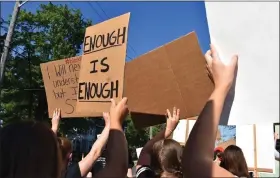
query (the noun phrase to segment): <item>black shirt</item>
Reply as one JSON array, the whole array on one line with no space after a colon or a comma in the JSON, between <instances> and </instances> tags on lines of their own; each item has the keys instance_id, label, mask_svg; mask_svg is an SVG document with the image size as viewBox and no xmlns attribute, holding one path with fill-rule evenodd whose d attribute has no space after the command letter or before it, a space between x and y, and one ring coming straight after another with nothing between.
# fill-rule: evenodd
<instances>
[{"instance_id":1,"label":"black shirt","mask_svg":"<svg viewBox=\"0 0 280 178\"><path fill-rule=\"evenodd\" d=\"M65 174L64 178L82 178L80 170L79 165L78 163L74 163L69 166L68 167Z\"/></svg>"},{"instance_id":2,"label":"black shirt","mask_svg":"<svg viewBox=\"0 0 280 178\"><path fill-rule=\"evenodd\" d=\"M134 166L134 164L132 156L130 151L128 151L128 168L133 168Z\"/></svg>"}]
</instances>

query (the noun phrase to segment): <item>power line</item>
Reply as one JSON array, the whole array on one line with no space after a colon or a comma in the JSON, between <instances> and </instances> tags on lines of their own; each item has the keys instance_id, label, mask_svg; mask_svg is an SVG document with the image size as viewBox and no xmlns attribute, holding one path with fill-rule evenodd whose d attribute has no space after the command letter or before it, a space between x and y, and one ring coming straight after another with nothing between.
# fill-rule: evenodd
<instances>
[{"instance_id":1,"label":"power line","mask_svg":"<svg viewBox=\"0 0 280 178\"><path fill-rule=\"evenodd\" d=\"M97 4L99 7L103 12L107 18L108 20L110 18L101 6L97 3ZM97 12L94 8L90 2L88 2L90 5L92 9L94 9L95 12ZM104 20L99 13L97 13L101 19L102 20ZM132 58L127 55L126 55L131 61ZM129 47L129 43L128 46ZM130 48L128 48L128 49L129 49Z\"/></svg>"},{"instance_id":2,"label":"power line","mask_svg":"<svg viewBox=\"0 0 280 178\"><path fill-rule=\"evenodd\" d=\"M100 14L98 12L92 5L90 2L87 2L93 10L100 18L102 20L104 20Z\"/></svg>"},{"instance_id":3,"label":"power line","mask_svg":"<svg viewBox=\"0 0 280 178\"><path fill-rule=\"evenodd\" d=\"M98 15L101 21L106 20L102 18L102 17L98 12L92 5L90 2L87 2L90 6L93 11ZM71 2L70 2L73 7L77 9L79 9ZM131 57L126 54L126 57L129 59L133 59Z\"/></svg>"},{"instance_id":4,"label":"power line","mask_svg":"<svg viewBox=\"0 0 280 178\"><path fill-rule=\"evenodd\" d=\"M102 7L99 3L100 2L96 2L96 3L98 6L102 11L108 19L110 18ZM129 44L128 43L128 47L130 47L132 51L133 51L136 56L137 56L137 54L133 47Z\"/></svg>"}]
</instances>

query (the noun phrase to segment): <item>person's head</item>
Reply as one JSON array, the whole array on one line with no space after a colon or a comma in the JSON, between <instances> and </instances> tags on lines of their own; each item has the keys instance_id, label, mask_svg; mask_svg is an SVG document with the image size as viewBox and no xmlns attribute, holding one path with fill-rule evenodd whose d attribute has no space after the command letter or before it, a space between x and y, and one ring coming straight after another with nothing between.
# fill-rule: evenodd
<instances>
[{"instance_id":1,"label":"person's head","mask_svg":"<svg viewBox=\"0 0 280 178\"><path fill-rule=\"evenodd\" d=\"M177 142L171 139L165 139L159 141L154 144L151 159L151 165L153 169L154 169L157 175L161 175L167 173L179 178L182 177L181 162L182 155L183 151L182 146Z\"/></svg>"},{"instance_id":2,"label":"person's head","mask_svg":"<svg viewBox=\"0 0 280 178\"><path fill-rule=\"evenodd\" d=\"M44 178L51 177L56 178L60 177L61 173L61 157L60 152L55 134L45 124L28 121L29 122L21 122L8 125L0 131L0 177L3 178L11 178L9 177L18 178L24 177L33 178Z\"/></svg>"},{"instance_id":3,"label":"person's head","mask_svg":"<svg viewBox=\"0 0 280 178\"><path fill-rule=\"evenodd\" d=\"M233 145L229 145L225 150L221 161L220 166L227 170L233 174L239 177L249 177L249 174L247 164L244 155L240 147Z\"/></svg>"},{"instance_id":4,"label":"person's head","mask_svg":"<svg viewBox=\"0 0 280 178\"><path fill-rule=\"evenodd\" d=\"M216 160L217 158L221 161L222 156L224 149L222 147L218 147L216 148L215 148L214 152L214 156L213 160Z\"/></svg>"},{"instance_id":5,"label":"person's head","mask_svg":"<svg viewBox=\"0 0 280 178\"><path fill-rule=\"evenodd\" d=\"M64 137L59 137L58 139L61 151L62 160L65 164L69 164L67 163L71 160L72 156L72 145L71 141Z\"/></svg>"}]
</instances>

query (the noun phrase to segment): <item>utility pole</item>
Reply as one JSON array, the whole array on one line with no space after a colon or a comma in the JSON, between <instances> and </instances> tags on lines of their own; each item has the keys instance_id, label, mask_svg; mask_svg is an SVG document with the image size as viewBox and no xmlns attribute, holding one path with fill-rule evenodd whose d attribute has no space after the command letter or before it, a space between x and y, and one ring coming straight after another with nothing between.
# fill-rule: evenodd
<instances>
[{"instance_id":1,"label":"utility pole","mask_svg":"<svg viewBox=\"0 0 280 178\"><path fill-rule=\"evenodd\" d=\"M151 125L149 128L150 139L154 138L153 137L153 127Z\"/></svg>"},{"instance_id":2,"label":"utility pole","mask_svg":"<svg viewBox=\"0 0 280 178\"><path fill-rule=\"evenodd\" d=\"M21 4L20 0L17 0L15 4L11 20L8 31L5 42L4 43L3 53L1 57L0 66L0 87L1 87L3 79L5 66L6 61L8 56L10 45L11 40L13 35L14 30L16 21Z\"/></svg>"}]
</instances>

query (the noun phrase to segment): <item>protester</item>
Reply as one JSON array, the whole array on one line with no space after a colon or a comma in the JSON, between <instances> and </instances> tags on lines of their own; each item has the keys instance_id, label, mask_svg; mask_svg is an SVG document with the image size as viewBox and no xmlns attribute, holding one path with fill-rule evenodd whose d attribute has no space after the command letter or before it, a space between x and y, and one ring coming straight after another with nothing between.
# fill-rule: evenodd
<instances>
[{"instance_id":1,"label":"protester","mask_svg":"<svg viewBox=\"0 0 280 178\"><path fill-rule=\"evenodd\" d=\"M279 139L279 135L276 133L274 133L274 148L275 146L274 151L275 160L280 161L280 154L277 150L276 147L277 143L277 139Z\"/></svg>"},{"instance_id":2,"label":"protester","mask_svg":"<svg viewBox=\"0 0 280 178\"><path fill-rule=\"evenodd\" d=\"M87 176L91 169L94 163L101 154L104 147L107 141L109 136L110 124L110 118L109 113L103 113L103 117L105 121L105 126L102 132L100 137L95 141L90 151L84 159L83 159L77 163L74 163L69 166L68 165L71 159L72 155L72 145L70 141L66 138L59 138L62 154L63 167L62 171L63 177L68 178L76 178L83 177ZM56 109L54 112L52 122L53 123L52 128L53 132L58 130L60 113L60 109Z\"/></svg>"},{"instance_id":3,"label":"protester","mask_svg":"<svg viewBox=\"0 0 280 178\"><path fill-rule=\"evenodd\" d=\"M228 65L226 65L220 60L217 52L214 46L210 44L210 48L205 55L206 61L206 66L208 70L210 76L215 85L214 90L208 100L200 114L189 136L188 140L184 149L182 160L183 171L184 177L234 177L237 175L234 175L213 162L213 152L217 133L221 115L226 97L231 87L234 82L237 71L237 67L238 59L237 55L234 55Z\"/></svg>"},{"instance_id":4,"label":"protester","mask_svg":"<svg viewBox=\"0 0 280 178\"><path fill-rule=\"evenodd\" d=\"M0 138L0 177L3 178L60 178L61 172L61 154L56 137L50 128L43 124L29 121L27 122L22 122L8 125L1 129Z\"/></svg>"},{"instance_id":5,"label":"protester","mask_svg":"<svg viewBox=\"0 0 280 178\"><path fill-rule=\"evenodd\" d=\"M214 159L213 157L214 162L218 164L219 166L220 164L224 150L224 149L220 147L216 147L218 148L215 148L214 153Z\"/></svg>"},{"instance_id":6,"label":"protester","mask_svg":"<svg viewBox=\"0 0 280 178\"><path fill-rule=\"evenodd\" d=\"M238 148L240 147L233 145L229 145L225 150L223 154L223 156L221 160L220 166L226 170L239 177L247 177L247 178L251 177L249 174L247 163L241 148Z\"/></svg>"},{"instance_id":7,"label":"protester","mask_svg":"<svg viewBox=\"0 0 280 178\"><path fill-rule=\"evenodd\" d=\"M134 177L133 174L133 170L132 169L134 166L134 164L131 153L131 150L128 150L128 164L127 177L130 178Z\"/></svg>"},{"instance_id":8,"label":"protester","mask_svg":"<svg viewBox=\"0 0 280 178\"><path fill-rule=\"evenodd\" d=\"M177 142L168 138L176 128L179 122L179 110L174 107L172 116L169 110L167 110L167 117L168 115L167 121L166 128L157 134L154 138L147 142L141 151L137 165L136 178L156 177L178 177L178 178L182 177L181 166L182 146Z\"/></svg>"},{"instance_id":9,"label":"protester","mask_svg":"<svg viewBox=\"0 0 280 178\"><path fill-rule=\"evenodd\" d=\"M53 132L57 135L57 134L59 127L61 116L61 109L56 108L53 113L53 116L51 122L52 122L52 126L51 128Z\"/></svg>"},{"instance_id":10,"label":"protester","mask_svg":"<svg viewBox=\"0 0 280 178\"><path fill-rule=\"evenodd\" d=\"M127 148L128 148L126 139L123 131L122 124L126 117L128 113L127 98L123 98L117 105L114 100L111 100L110 115L110 127L109 138L107 143L106 158L106 163L105 168L98 172L95 176L95 178L114 177L118 177L122 178L126 177L127 173L128 163L128 152Z\"/></svg>"}]
</instances>

